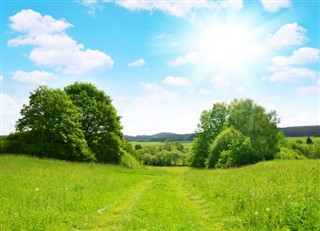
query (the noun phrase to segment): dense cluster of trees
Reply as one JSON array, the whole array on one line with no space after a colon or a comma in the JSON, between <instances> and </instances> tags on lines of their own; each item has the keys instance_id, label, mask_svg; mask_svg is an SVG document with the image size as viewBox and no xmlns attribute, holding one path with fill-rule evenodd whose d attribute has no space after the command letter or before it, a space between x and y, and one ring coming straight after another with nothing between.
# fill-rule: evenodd
<instances>
[{"instance_id":1,"label":"dense cluster of trees","mask_svg":"<svg viewBox=\"0 0 320 231\"><path fill-rule=\"evenodd\" d=\"M275 155L279 152L278 143L281 135L277 127L279 121L275 111L268 112L261 106L249 99L235 99L229 105L225 103L215 103L211 110L205 111L201 114L200 123L198 126L197 135L193 142L191 162L191 166L199 168L229 167L238 166L255 163L262 160L269 160L274 159Z\"/></svg>"},{"instance_id":2,"label":"dense cluster of trees","mask_svg":"<svg viewBox=\"0 0 320 231\"><path fill-rule=\"evenodd\" d=\"M6 139L6 151L12 153L21 153L43 157L53 158L76 161L94 161L106 163L119 163L122 157L126 152L130 152L130 146L125 140L121 130L120 119L113 105L110 97L90 83L79 83L77 82L63 89L51 89L45 86L41 86L29 95L29 105L24 105L21 111L21 118L17 121L16 128L16 133L9 135Z\"/></svg>"},{"instance_id":3,"label":"dense cluster of trees","mask_svg":"<svg viewBox=\"0 0 320 231\"><path fill-rule=\"evenodd\" d=\"M138 144L134 146L137 152L137 156L141 163L145 165L158 166L169 166L186 165L188 160L189 154L189 150L180 143L178 142L166 142L161 145L142 145Z\"/></svg>"}]
</instances>

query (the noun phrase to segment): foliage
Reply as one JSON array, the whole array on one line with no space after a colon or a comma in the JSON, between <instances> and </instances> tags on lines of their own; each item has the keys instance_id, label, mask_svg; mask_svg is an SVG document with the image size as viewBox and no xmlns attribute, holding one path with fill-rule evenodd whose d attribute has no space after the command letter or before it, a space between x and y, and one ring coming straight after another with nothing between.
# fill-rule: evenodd
<instances>
[{"instance_id":1,"label":"foliage","mask_svg":"<svg viewBox=\"0 0 320 231\"><path fill-rule=\"evenodd\" d=\"M290 148L284 147L280 147L280 152L277 153L275 157L275 159L305 159L306 157L304 155L300 154L292 149Z\"/></svg>"},{"instance_id":2,"label":"foliage","mask_svg":"<svg viewBox=\"0 0 320 231\"><path fill-rule=\"evenodd\" d=\"M3 136L0 136L0 154L5 153L6 153L7 145L8 144L7 137Z\"/></svg>"},{"instance_id":3,"label":"foliage","mask_svg":"<svg viewBox=\"0 0 320 231\"><path fill-rule=\"evenodd\" d=\"M313 142L311 138L309 136L306 140L306 144L313 144Z\"/></svg>"},{"instance_id":4,"label":"foliage","mask_svg":"<svg viewBox=\"0 0 320 231\"><path fill-rule=\"evenodd\" d=\"M50 89L44 86L41 86L29 95L29 105L24 105L21 111L22 118L17 121L16 128L19 133L8 136L9 143L8 151L10 151L43 157L46 157L76 161L93 160L94 158L85 141L83 132L80 128L81 111L75 106L64 91L57 89ZM16 147L17 143L20 146Z\"/></svg>"},{"instance_id":5,"label":"foliage","mask_svg":"<svg viewBox=\"0 0 320 231\"><path fill-rule=\"evenodd\" d=\"M212 140L222 131L224 126L227 121L228 109L226 104L222 103L217 103L213 105L212 109L207 111L203 111L200 118L200 123L198 126L197 135L193 142L192 148L191 167L203 168L205 165L205 161L209 154L209 147Z\"/></svg>"},{"instance_id":6,"label":"foliage","mask_svg":"<svg viewBox=\"0 0 320 231\"><path fill-rule=\"evenodd\" d=\"M41 86L29 95L29 105L24 105L21 111L21 116L16 125L17 133L10 135L6 140L5 151L11 153L22 153L36 156L78 161L96 161L106 163L119 163L123 154L127 152L133 155L137 154L128 142L124 140L120 123L120 118L112 104L110 97L90 83L80 83L76 82L63 90L57 89L51 89L45 86Z\"/></svg>"},{"instance_id":7,"label":"foliage","mask_svg":"<svg viewBox=\"0 0 320 231\"><path fill-rule=\"evenodd\" d=\"M320 159L320 143L309 144L301 142L298 142L301 140L289 140L284 147L286 147L292 150L300 155L300 156L304 156L310 159Z\"/></svg>"},{"instance_id":8,"label":"foliage","mask_svg":"<svg viewBox=\"0 0 320 231\"><path fill-rule=\"evenodd\" d=\"M138 159L145 165L158 166L168 166L185 165L187 164L188 152L189 152L188 148L185 148L181 143L177 142L167 142L163 144L153 145L141 145L140 144L141 148L137 150L138 155Z\"/></svg>"},{"instance_id":9,"label":"foliage","mask_svg":"<svg viewBox=\"0 0 320 231\"><path fill-rule=\"evenodd\" d=\"M229 125L233 126L244 135L249 137L251 141L254 150L259 160L270 160L274 158L275 154L279 151L278 149L279 131L277 127L279 120L276 115L276 111L267 112L262 106L258 105L249 99L244 99L238 100L236 99L231 102L230 107L230 113L228 119Z\"/></svg>"},{"instance_id":10,"label":"foliage","mask_svg":"<svg viewBox=\"0 0 320 231\"><path fill-rule=\"evenodd\" d=\"M254 163L263 160L269 160L273 159L278 151L278 142L280 138L280 133L277 127L278 119L274 111L268 112L261 106L248 99L243 99L239 100L235 99L229 105L220 103L214 104L211 111L204 111L201 115L197 138L193 142L191 167L204 167L207 162L207 167L212 168L216 165L220 157L223 157L220 162L219 166L234 166ZM226 130L225 138L220 137L220 140L216 142L217 150L212 150L209 152L210 146L221 132L232 126L235 130ZM241 155L244 159L242 160L238 159ZM236 154L237 150L242 153ZM234 140L232 143L229 139ZM220 155L224 151L223 156Z\"/></svg>"},{"instance_id":11,"label":"foliage","mask_svg":"<svg viewBox=\"0 0 320 231\"><path fill-rule=\"evenodd\" d=\"M79 83L77 82L68 86L64 89L71 99L74 105L76 105L82 113L81 122L81 127L84 133L88 146L95 154L98 162L111 163L119 163L122 154L121 145L124 138L121 131L120 118L117 114L116 110L113 106L110 97L106 95L103 91L99 90L93 85L89 83Z\"/></svg>"},{"instance_id":12,"label":"foliage","mask_svg":"<svg viewBox=\"0 0 320 231\"><path fill-rule=\"evenodd\" d=\"M231 127L226 129L219 134L212 144L210 149L210 153L206 164L207 168L211 168L216 167L222 168L238 166L250 164L255 163L257 160L249 138L243 135L238 131Z\"/></svg>"},{"instance_id":13,"label":"foliage","mask_svg":"<svg viewBox=\"0 0 320 231\"><path fill-rule=\"evenodd\" d=\"M121 156L120 165L124 167L129 168L135 169L141 167L141 166L138 160L129 153L125 152L124 155Z\"/></svg>"}]
</instances>

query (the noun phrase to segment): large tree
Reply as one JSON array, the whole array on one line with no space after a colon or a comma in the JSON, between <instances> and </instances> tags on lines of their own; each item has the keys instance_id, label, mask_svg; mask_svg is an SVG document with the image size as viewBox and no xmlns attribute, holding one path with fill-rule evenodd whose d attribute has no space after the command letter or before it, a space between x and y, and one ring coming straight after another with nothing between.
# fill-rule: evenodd
<instances>
[{"instance_id":1,"label":"large tree","mask_svg":"<svg viewBox=\"0 0 320 231\"><path fill-rule=\"evenodd\" d=\"M88 146L95 154L98 161L108 163L119 163L121 156L123 152L122 148L125 141L123 137L122 128L120 124L120 118L117 114L116 110L112 104L111 98L102 91L98 89L93 85L89 83L79 83L77 82L68 86L64 89L71 99L74 105L80 109L82 114L81 120L81 127L84 133Z\"/></svg>"},{"instance_id":2,"label":"large tree","mask_svg":"<svg viewBox=\"0 0 320 231\"><path fill-rule=\"evenodd\" d=\"M196 137L193 142L192 147L192 152L193 154L191 158L191 166L194 167L201 168L205 167L205 162L209 154L209 147L212 140L221 132L227 121L228 109L227 105L224 103L215 103L211 110L203 111L200 118L200 124L198 124L198 128L196 132Z\"/></svg>"},{"instance_id":3,"label":"large tree","mask_svg":"<svg viewBox=\"0 0 320 231\"><path fill-rule=\"evenodd\" d=\"M29 105L24 105L21 111L21 117L17 122L16 127L17 133L12 135L10 139L19 141L19 151L28 154L47 157L69 160L83 161L84 160L93 160L93 155L89 150L82 131L80 122L81 112L72 102L68 96L63 90L57 89L51 89L45 86L41 86L29 95Z\"/></svg>"},{"instance_id":4,"label":"large tree","mask_svg":"<svg viewBox=\"0 0 320 231\"><path fill-rule=\"evenodd\" d=\"M251 143L257 155L260 160L268 160L273 159L275 155L278 151L279 130L277 127L279 120L275 111L267 112L265 108L257 104L251 99L236 99L231 102L230 107L230 112L228 120L229 121L229 125L233 126L244 135L249 137L251 139Z\"/></svg>"},{"instance_id":5,"label":"large tree","mask_svg":"<svg viewBox=\"0 0 320 231\"><path fill-rule=\"evenodd\" d=\"M237 149L241 151L242 158L246 158L248 163L247 164L260 160L268 160L273 159L278 150L277 146L279 138L279 131L277 127L278 119L275 111L268 112L261 106L249 99L243 99L239 100L235 99L229 105L222 103L218 103L214 104L211 110L202 113L198 127L197 137L193 140L191 166L196 167L210 167L214 167L221 156L221 152L226 151L224 157L232 158L234 159L240 157L236 155ZM229 127L233 127L233 130L229 130L225 135L229 134L242 134L234 136L235 138L240 137L238 141L236 140L232 143L227 142L223 150L212 149L210 157L209 154L209 148L219 134ZM246 164L245 162L240 159L229 163L238 165ZM248 147L248 153L243 149ZM221 144L221 140L215 145ZM246 154L251 155L247 158ZM233 149L229 149L232 145Z\"/></svg>"}]
</instances>

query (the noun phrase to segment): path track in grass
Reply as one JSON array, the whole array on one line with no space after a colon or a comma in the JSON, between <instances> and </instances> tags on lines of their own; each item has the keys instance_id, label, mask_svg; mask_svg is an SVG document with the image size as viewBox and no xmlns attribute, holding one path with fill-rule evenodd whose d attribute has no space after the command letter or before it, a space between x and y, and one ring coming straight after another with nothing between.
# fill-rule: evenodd
<instances>
[{"instance_id":1,"label":"path track in grass","mask_svg":"<svg viewBox=\"0 0 320 231\"><path fill-rule=\"evenodd\" d=\"M94 230L183 230L222 230L221 226L214 218L214 212L207 207L205 201L198 196L189 194L180 183L179 177L186 169L162 168L163 173L153 178L152 180L143 182L133 190L128 190L127 197L124 202L122 197L110 206L106 207L105 216L105 221L100 222L98 227Z\"/></svg>"}]
</instances>

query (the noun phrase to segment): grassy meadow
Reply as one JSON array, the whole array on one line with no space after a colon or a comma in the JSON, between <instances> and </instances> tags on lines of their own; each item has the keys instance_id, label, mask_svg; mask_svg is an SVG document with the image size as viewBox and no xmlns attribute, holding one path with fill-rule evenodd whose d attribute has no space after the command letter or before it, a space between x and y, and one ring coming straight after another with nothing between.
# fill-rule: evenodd
<instances>
[{"instance_id":1,"label":"grassy meadow","mask_svg":"<svg viewBox=\"0 0 320 231\"><path fill-rule=\"evenodd\" d=\"M280 230L320 230L320 160L296 160L263 162L255 165L234 169L222 170L198 170L185 167L147 167L133 170L110 165L75 163L53 160L46 160L23 156L4 155L0 157L0 197L1 203L0 230L137 230Z\"/></svg>"},{"instance_id":2,"label":"grassy meadow","mask_svg":"<svg viewBox=\"0 0 320 231\"><path fill-rule=\"evenodd\" d=\"M294 141L297 142L295 141L300 141L304 143L306 142L307 137L288 137L286 138L290 141ZM313 143L318 144L320 144L320 137L309 137L312 139Z\"/></svg>"}]
</instances>

